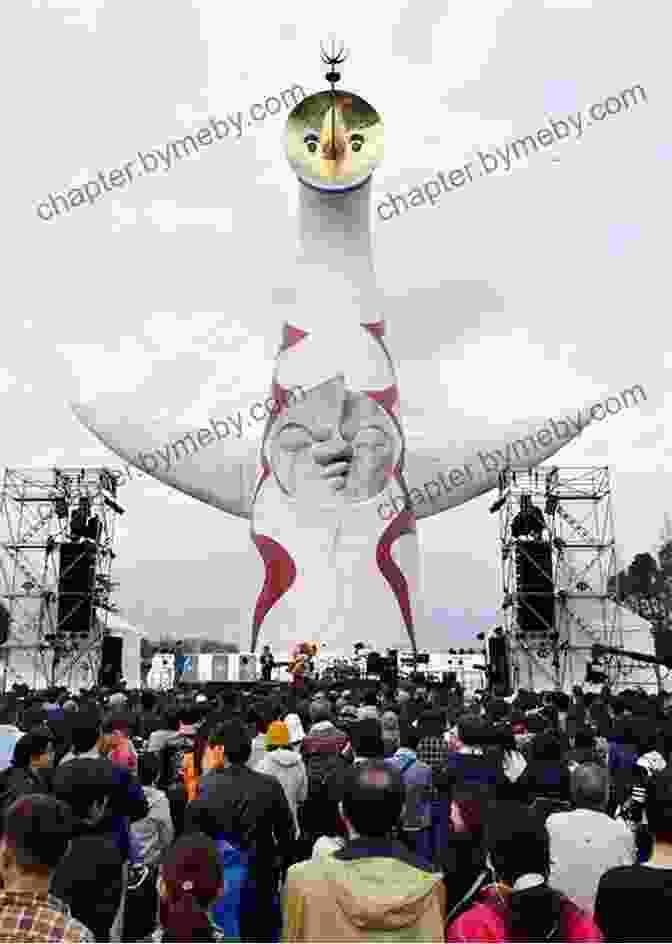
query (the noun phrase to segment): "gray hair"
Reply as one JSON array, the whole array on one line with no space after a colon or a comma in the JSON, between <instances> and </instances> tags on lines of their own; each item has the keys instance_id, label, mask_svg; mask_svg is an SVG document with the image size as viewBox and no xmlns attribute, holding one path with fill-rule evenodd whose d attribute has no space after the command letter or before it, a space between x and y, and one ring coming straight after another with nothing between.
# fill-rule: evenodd
<instances>
[{"instance_id":1,"label":"gray hair","mask_svg":"<svg viewBox=\"0 0 672 944\"><path fill-rule=\"evenodd\" d=\"M573 771L571 776L572 794L576 806L580 808L601 809L606 807L609 795L609 771L605 768L593 763L578 765Z\"/></svg>"}]
</instances>

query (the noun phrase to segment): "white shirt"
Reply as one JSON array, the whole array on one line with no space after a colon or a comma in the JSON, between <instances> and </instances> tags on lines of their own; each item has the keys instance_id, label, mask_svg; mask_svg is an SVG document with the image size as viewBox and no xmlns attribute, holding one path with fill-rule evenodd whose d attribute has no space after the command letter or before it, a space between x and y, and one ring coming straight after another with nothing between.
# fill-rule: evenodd
<instances>
[{"instance_id":1,"label":"white shirt","mask_svg":"<svg viewBox=\"0 0 672 944\"><path fill-rule=\"evenodd\" d=\"M608 870L615 867L635 864L636 858L636 848L633 833L622 821L614 820L605 813L586 809L580 809L572 811L556 813L549 816L546 825L550 840L551 869L549 883L552 887L565 894L578 905L592 913L600 877Z\"/></svg>"}]
</instances>

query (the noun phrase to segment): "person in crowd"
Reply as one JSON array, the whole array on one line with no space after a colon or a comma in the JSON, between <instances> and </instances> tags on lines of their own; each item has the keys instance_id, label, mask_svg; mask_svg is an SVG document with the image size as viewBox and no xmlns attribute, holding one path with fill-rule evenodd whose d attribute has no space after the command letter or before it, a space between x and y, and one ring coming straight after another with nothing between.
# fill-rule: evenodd
<instances>
[{"instance_id":1,"label":"person in crowd","mask_svg":"<svg viewBox=\"0 0 672 944\"><path fill-rule=\"evenodd\" d=\"M124 873L124 860L114 828L114 821L110 813L118 788L118 781L111 763L90 758L71 761L58 767L54 777L54 794L60 800L68 804L73 814L73 838L70 848L56 869L52 885L53 893L68 904L74 916L92 930L98 941L109 941L112 927L119 912L122 900Z\"/></svg>"},{"instance_id":2,"label":"person in crowd","mask_svg":"<svg viewBox=\"0 0 672 944\"><path fill-rule=\"evenodd\" d=\"M252 742L252 750L249 762L249 766L254 769L264 757L266 752L267 742L266 736L269 725L273 719L270 716L269 707L267 703L259 703L252 708L248 715L248 719L250 723L254 728L254 736Z\"/></svg>"},{"instance_id":3,"label":"person in crowd","mask_svg":"<svg viewBox=\"0 0 672 944\"><path fill-rule=\"evenodd\" d=\"M225 882L215 843L203 833L193 833L177 840L164 854L160 865L158 889L159 901L159 926L149 940L156 942L220 942L230 940L218 927L213 912L214 903L222 895Z\"/></svg>"},{"instance_id":4,"label":"person in crowd","mask_svg":"<svg viewBox=\"0 0 672 944\"><path fill-rule=\"evenodd\" d=\"M102 733L105 740L105 745L101 751L112 763L124 767L133 773L137 773L138 760L136 751L130 739L130 731L131 723L128 717L115 712L104 719L101 728Z\"/></svg>"},{"instance_id":5,"label":"person in crowd","mask_svg":"<svg viewBox=\"0 0 672 944\"><path fill-rule=\"evenodd\" d=\"M543 825L530 810L512 803L498 804L495 814L488 817L486 832L487 864L492 876L492 883L477 889L474 900L462 902L449 916L445 940L449 942L501 942L524 941L602 942L603 936L591 915L548 884L550 860L548 835Z\"/></svg>"},{"instance_id":6,"label":"person in crowd","mask_svg":"<svg viewBox=\"0 0 672 944\"><path fill-rule=\"evenodd\" d=\"M667 905L672 898L672 772L667 769L653 777L647 792L646 807L648 826L654 838L651 857L644 863L610 869L600 878L595 905L595 916L608 942L645 941L667 941L670 935L666 919Z\"/></svg>"},{"instance_id":7,"label":"person in crowd","mask_svg":"<svg viewBox=\"0 0 672 944\"><path fill-rule=\"evenodd\" d=\"M410 725L415 719L411 704L411 696L408 690L400 685L396 693L396 700L398 708L400 724L405 724Z\"/></svg>"},{"instance_id":8,"label":"person in crowd","mask_svg":"<svg viewBox=\"0 0 672 944\"><path fill-rule=\"evenodd\" d=\"M51 734L42 728L23 735L15 745L11 767L0 774L0 809L5 810L17 799L24 794L51 792L51 776L54 759L54 746Z\"/></svg>"},{"instance_id":9,"label":"person in crowd","mask_svg":"<svg viewBox=\"0 0 672 944\"><path fill-rule=\"evenodd\" d=\"M173 736L165 741L159 752L160 773L158 785L167 794L176 835L180 836L183 830L185 812L190 793L194 797L198 780L198 768L204 746L198 735L198 725L201 718L201 711L190 703L182 703L177 710L178 729Z\"/></svg>"},{"instance_id":10,"label":"person in crowd","mask_svg":"<svg viewBox=\"0 0 672 944\"><path fill-rule=\"evenodd\" d=\"M603 759L596 746L596 737L593 731L589 728L584 727L576 730L573 736L573 746L567 753L567 760L570 771L582 764L594 764L603 765Z\"/></svg>"},{"instance_id":11,"label":"person in crowd","mask_svg":"<svg viewBox=\"0 0 672 944\"><path fill-rule=\"evenodd\" d=\"M7 943L26 944L30 942L58 941L64 944L80 944L97 941L91 930L71 915L70 907L57 897L52 887L54 872L65 855L72 836L73 823L70 808L53 796L39 795L25 795L13 803L6 812L0 842L0 940Z\"/></svg>"},{"instance_id":12,"label":"person in crowd","mask_svg":"<svg viewBox=\"0 0 672 944\"><path fill-rule=\"evenodd\" d=\"M159 776L159 762L157 754L146 752L139 757L139 777L149 808L148 816L131 824L131 840L133 851L133 866L130 870L123 925L125 940L142 940L154 931L154 921L158 906L157 889L158 864L174 838L174 830L168 800L165 793L156 787Z\"/></svg>"},{"instance_id":13,"label":"person in crowd","mask_svg":"<svg viewBox=\"0 0 672 944\"><path fill-rule=\"evenodd\" d=\"M432 833L432 803L433 791L432 768L418 760L417 754L412 745L417 746L417 734L408 726L399 729L395 752L387 759L390 765L395 767L400 771L405 790L405 807L401 822L401 836L412 851L431 862L433 854Z\"/></svg>"},{"instance_id":14,"label":"person in crowd","mask_svg":"<svg viewBox=\"0 0 672 944\"><path fill-rule=\"evenodd\" d=\"M432 768L434 775L437 775L444 766L449 756L449 752L445 739L445 717L441 710L426 711L419 719L417 727L418 737L417 753L418 759Z\"/></svg>"},{"instance_id":15,"label":"person in crowd","mask_svg":"<svg viewBox=\"0 0 672 944\"><path fill-rule=\"evenodd\" d=\"M145 690L140 693L140 709L138 715L138 735L147 743L150 737L153 732L159 729L160 721L160 715L158 711L158 701L156 693L150 690Z\"/></svg>"},{"instance_id":16,"label":"person in crowd","mask_svg":"<svg viewBox=\"0 0 672 944\"><path fill-rule=\"evenodd\" d=\"M504 774L509 784L514 785L528 766L528 762L522 752L517 747L511 724L503 724L493 729L493 752L500 760Z\"/></svg>"},{"instance_id":17,"label":"person in crowd","mask_svg":"<svg viewBox=\"0 0 672 944\"><path fill-rule=\"evenodd\" d=\"M460 715L459 711L455 710L447 712L446 725L446 729L444 733L444 739L449 752L459 752L464 745L459 737L459 732L458 723Z\"/></svg>"},{"instance_id":18,"label":"person in crowd","mask_svg":"<svg viewBox=\"0 0 672 944\"><path fill-rule=\"evenodd\" d=\"M105 810L105 822L99 828L109 829L121 854L124 865L124 878L127 873L127 864L131 854L130 823L148 816L148 804L140 784L127 768L114 764L100 753L98 746L105 750L106 740L101 734L99 723L95 715L85 714L78 722L77 735L78 755L75 759L61 762L54 777L54 791L58 788L74 794L77 790L77 776L89 777L95 774L82 773L86 765L100 777L112 777L115 784L114 792ZM121 931L124 898L122 893L122 901L111 932L111 938L116 940ZM72 764L77 765L71 769Z\"/></svg>"},{"instance_id":19,"label":"person in crowd","mask_svg":"<svg viewBox=\"0 0 672 944\"><path fill-rule=\"evenodd\" d=\"M137 852L135 859L136 864L152 867L157 866L161 857L174 838L174 832L167 795L157 787L160 771L158 757L146 751L139 759L138 775L148 806L148 815L131 823L131 835L133 847Z\"/></svg>"},{"instance_id":20,"label":"person in crowd","mask_svg":"<svg viewBox=\"0 0 672 944\"><path fill-rule=\"evenodd\" d=\"M352 727L350 737L353 753L353 760L355 764L376 760L383 760L385 749L383 734L380 722L370 717L360 720Z\"/></svg>"},{"instance_id":21,"label":"person in crowd","mask_svg":"<svg viewBox=\"0 0 672 944\"><path fill-rule=\"evenodd\" d=\"M150 734L147 745L147 750L153 752L160 753L167 743L174 739L177 735L180 722L178 716L177 706L166 709L157 722L157 726Z\"/></svg>"},{"instance_id":22,"label":"person in crowd","mask_svg":"<svg viewBox=\"0 0 672 944\"><path fill-rule=\"evenodd\" d=\"M181 769L174 772L177 780L181 776L183 782L187 803L197 798L201 778L205 772L217 766L216 760L209 751L208 738L209 740L210 726L203 718L204 711L201 703L195 706L194 715L198 714L201 721L198 726L194 726L194 733L191 737L192 748L184 750L182 756Z\"/></svg>"},{"instance_id":23,"label":"person in crowd","mask_svg":"<svg viewBox=\"0 0 672 944\"><path fill-rule=\"evenodd\" d=\"M530 804L537 798L551 799L555 801L566 802L571 801L571 784L569 770L560 740L554 733L547 731L536 735L530 746L530 752L528 765L516 781L517 794L520 802Z\"/></svg>"},{"instance_id":24,"label":"person in crowd","mask_svg":"<svg viewBox=\"0 0 672 944\"><path fill-rule=\"evenodd\" d=\"M352 766L347 777L339 811L349 835L345 846L330 856L299 863L289 868L283 899L283 941L365 941L375 939L414 941L442 940L445 915L445 894L441 874L433 872L431 866L413 856L403 844L389 838L399 824L405 797L405 791L400 772L381 760Z\"/></svg>"},{"instance_id":25,"label":"person in crowd","mask_svg":"<svg viewBox=\"0 0 672 944\"><path fill-rule=\"evenodd\" d=\"M255 770L272 776L279 781L285 793L294 820L296 839L300 836L298 809L306 802L308 787L307 773L302 757L289 747L289 730L287 724L281 721L274 721L268 727L266 736L267 746L267 753L256 765Z\"/></svg>"},{"instance_id":26,"label":"person in crowd","mask_svg":"<svg viewBox=\"0 0 672 944\"><path fill-rule=\"evenodd\" d=\"M502 752L493 751L485 752L485 748L491 746L494 740L494 729L474 713L460 716L458 723L458 732L462 747L456 752L447 753L446 758L435 775L435 781L449 778L458 783L469 784L473 783L490 785L496 788L506 788L508 781L504 772Z\"/></svg>"},{"instance_id":27,"label":"person in crowd","mask_svg":"<svg viewBox=\"0 0 672 944\"><path fill-rule=\"evenodd\" d=\"M308 857L316 840L324 831L324 821L325 786L330 777L343 769L347 763L346 756L350 742L347 734L332 723L331 704L325 699L319 699L310 704L311 726L302 743L301 752L306 768L308 779L308 794L300 814L300 824L304 853Z\"/></svg>"},{"instance_id":28,"label":"person in crowd","mask_svg":"<svg viewBox=\"0 0 672 944\"><path fill-rule=\"evenodd\" d=\"M303 725L298 714L291 712L285 716L284 721L288 728L289 738L289 747L296 752L300 752L305 735Z\"/></svg>"},{"instance_id":29,"label":"person in crowd","mask_svg":"<svg viewBox=\"0 0 672 944\"><path fill-rule=\"evenodd\" d=\"M101 749L106 743L102 735L98 713L91 710L79 711L77 717L73 722L71 730L71 750L62 757L60 764L64 764L76 758L98 759L102 757Z\"/></svg>"},{"instance_id":30,"label":"person in crowd","mask_svg":"<svg viewBox=\"0 0 672 944\"><path fill-rule=\"evenodd\" d=\"M117 691L112 693L109 697L108 702L108 706L111 711L119 711L123 712L127 706L127 696L122 692Z\"/></svg>"},{"instance_id":31,"label":"person in crowd","mask_svg":"<svg viewBox=\"0 0 672 944\"><path fill-rule=\"evenodd\" d=\"M607 769L595 764L578 765L572 772L572 798L575 809L569 812L560 812L550 815L546 821L546 827L549 835L551 863L550 886L566 893L575 903L592 912L600 878L608 869L633 864L636 860L636 848L633 833L622 821L613 819L606 814L609 796L609 781Z\"/></svg>"},{"instance_id":32,"label":"person in crowd","mask_svg":"<svg viewBox=\"0 0 672 944\"><path fill-rule=\"evenodd\" d=\"M384 744L384 757L391 757L399 747L400 733L400 726L398 716L396 712L387 708L382 714L380 721Z\"/></svg>"},{"instance_id":33,"label":"person in crowd","mask_svg":"<svg viewBox=\"0 0 672 944\"><path fill-rule=\"evenodd\" d=\"M495 814L497 797L491 785L475 784L455 784L452 790L450 804L450 820L451 830L443 836L443 841L437 849L436 859L443 873L447 899L448 914L465 898L471 888L485 885L487 880L485 830L489 817Z\"/></svg>"},{"instance_id":34,"label":"person in crowd","mask_svg":"<svg viewBox=\"0 0 672 944\"><path fill-rule=\"evenodd\" d=\"M232 849L240 854L247 872L240 895L240 928L242 940L263 941L272 940L277 931L278 917L275 908L278 882L292 856L295 837L294 820L282 786L275 778L251 770L247 765L251 751L251 740L245 726L239 721L232 720L223 724L217 733L224 750L224 767L203 779L199 798L187 807L185 832L203 832L221 845L220 856Z\"/></svg>"},{"instance_id":35,"label":"person in crowd","mask_svg":"<svg viewBox=\"0 0 672 944\"><path fill-rule=\"evenodd\" d=\"M380 717L380 714L378 708L377 693L374 691L370 691L365 694L362 705L358 711L358 720L364 720L368 718L378 721Z\"/></svg>"},{"instance_id":36,"label":"person in crowd","mask_svg":"<svg viewBox=\"0 0 672 944\"><path fill-rule=\"evenodd\" d=\"M272 672L275 665L275 660L271 651L270 645L264 645L260 659L262 681L271 682Z\"/></svg>"},{"instance_id":37,"label":"person in crowd","mask_svg":"<svg viewBox=\"0 0 672 944\"><path fill-rule=\"evenodd\" d=\"M15 746L18 741L25 732L17 725L18 713L18 707L15 701L5 700L0 707L0 771L6 770L10 766Z\"/></svg>"}]
</instances>

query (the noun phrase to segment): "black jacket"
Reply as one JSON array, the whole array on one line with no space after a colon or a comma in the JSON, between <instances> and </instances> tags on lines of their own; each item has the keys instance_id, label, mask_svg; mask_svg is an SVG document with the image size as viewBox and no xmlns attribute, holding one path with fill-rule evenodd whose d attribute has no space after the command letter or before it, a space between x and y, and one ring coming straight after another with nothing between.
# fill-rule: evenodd
<instances>
[{"instance_id":1,"label":"black jacket","mask_svg":"<svg viewBox=\"0 0 672 944\"><path fill-rule=\"evenodd\" d=\"M106 941L121 901L123 884L123 857L114 833L108 832L102 822L96 828L76 818L74 834L69 850L59 864L52 880L50 890L54 895L70 905L73 916L86 925L99 941Z\"/></svg>"},{"instance_id":2,"label":"black jacket","mask_svg":"<svg viewBox=\"0 0 672 944\"><path fill-rule=\"evenodd\" d=\"M51 792L51 780L49 771L35 771L30 768L21 768L12 766L0 774L0 812L4 812L12 803L20 797L27 794L45 794Z\"/></svg>"},{"instance_id":3,"label":"black jacket","mask_svg":"<svg viewBox=\"0 0 672 944\"><path fill-rule=\"evenodd\" d=\"M255 851L257 865L274 867L278 858L287 864L291 855L294 837L294 822L282 785L274 778L252 770L245 765L232 765L222 770L210 773L201 780L200 797L187 806L184 832L201 831L212 838L223 837L239 848Z\"/></svg>"}]
</instances>

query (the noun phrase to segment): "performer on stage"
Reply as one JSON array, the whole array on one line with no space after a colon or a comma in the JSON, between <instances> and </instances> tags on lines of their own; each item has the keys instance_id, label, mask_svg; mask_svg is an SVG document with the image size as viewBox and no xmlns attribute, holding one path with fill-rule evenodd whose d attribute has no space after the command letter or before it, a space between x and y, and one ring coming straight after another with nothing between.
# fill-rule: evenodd
<instances>
[{"instance_id":1,"label":"performer on stage","mask_svg":"<svg viewBox=\"0 0 672 944\"><path fill-rule=\"evenodd\" d=\"M264 645L260 660L262 681L270 682L273 668L275 667L275 660L271 650L270 645Z\"/></svg>"},{"instance_id":2,"label":"performer on stage","mask_svg":"<svg viewBox=\"0 0 672 944\"><path fill-rule=\"evenodd\" d=\"M293 676L292 684L297 690L301 690L305 687L306 679L310 677L314 667L313 659L317 654L317 646L313 643L304 642L298 645L292 653L288 667L288 671Z\"/></svg>"}]
</instances>

